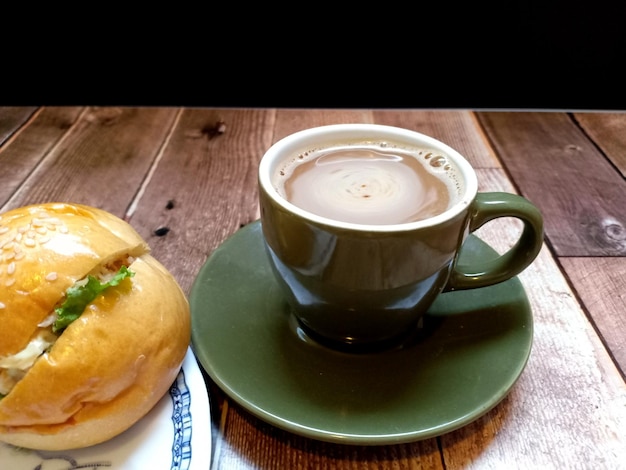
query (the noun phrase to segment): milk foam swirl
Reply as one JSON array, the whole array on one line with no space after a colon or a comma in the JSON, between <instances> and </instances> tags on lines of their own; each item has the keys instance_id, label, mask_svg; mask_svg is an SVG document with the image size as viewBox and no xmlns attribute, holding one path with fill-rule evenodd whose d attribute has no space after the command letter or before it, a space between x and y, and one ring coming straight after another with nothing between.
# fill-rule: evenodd
<instances>
[{"instance_id":1,"label":"milk foam swirl","mask_svg":"<svg viewBox=\"0 0 626 470\"><path fill-rule=\"evenodd\" d=\"M286 198L294 204L310 212L332 219L355 223L372 224L396 224L419 220L439 214L448 208L451 191L449 178L435 175L447 171L427 163L430 156L418 157L412 153L403 152L398 149L351 147L323 151L302 157L284 171L285 176L282 189Z\"/></svg>"}]
</instances>

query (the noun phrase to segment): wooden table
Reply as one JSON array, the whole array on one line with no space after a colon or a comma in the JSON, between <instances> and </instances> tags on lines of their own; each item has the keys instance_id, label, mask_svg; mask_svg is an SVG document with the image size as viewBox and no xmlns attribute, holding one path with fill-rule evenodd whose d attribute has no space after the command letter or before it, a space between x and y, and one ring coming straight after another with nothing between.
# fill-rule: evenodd
<instances>
[{"instance_id":1,"label":"wooden table","mask_svg":"<svg viewBox=\"0 0 626 470\"><path fill-rule=\"evenodd\" d=\"M538 205L545 218L545 246L533 265L519 276L529 298L534 317L534 342L528 364L510 393L491 411L463 428L438 437L411 443L379 446L355 446L321 442L286 432L260 421L224 395L207 376L213 415L213 467L217 469L248 468L323 468L354 469L565 468L614 469L626 466L626 114L594 112L522 112L455 110L391 110L345 109L340 110L71 107L0 107L0 211L35 202L72 201L100 207L128 220L148 240L156 257L174 274L187 294L207 257L228 237L258 217L256 174L259 158L273 142L297 130L319 125L346 122L372 122L414 129L441 139L464 154L477 170L481 191L501 190L520 193ZM515 222L493 221L478 234L497 250L505 247L516 236Z\"/></svg>"}]
</instances>

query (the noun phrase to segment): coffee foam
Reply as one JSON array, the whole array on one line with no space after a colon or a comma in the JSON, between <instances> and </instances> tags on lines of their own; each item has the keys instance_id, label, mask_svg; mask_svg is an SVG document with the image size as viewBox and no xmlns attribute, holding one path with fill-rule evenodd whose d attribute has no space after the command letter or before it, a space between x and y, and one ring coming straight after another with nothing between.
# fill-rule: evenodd
<instances>
[{"instance_id":1,"label":"coffee foam","mask_svg":"<svg viewBox=\"0 0 626 470\"><path fill-rule=\"evenodd\" d=\"M371 224L388 224L405 223L424 219L444 212L460 200L463 190L462 181L454 164L444 153L435 150L405 147L382 142L361 142L353 144L330 146L308 150L286 160L275 172L273 182L276 191L284 198L303 209L321 216L347 222ZM298 182L293 184L294 178L298 178ZM296 185L301 189L293 190ZM436 178L431 180L429 175Z\"/></svg>"}]
</instances>

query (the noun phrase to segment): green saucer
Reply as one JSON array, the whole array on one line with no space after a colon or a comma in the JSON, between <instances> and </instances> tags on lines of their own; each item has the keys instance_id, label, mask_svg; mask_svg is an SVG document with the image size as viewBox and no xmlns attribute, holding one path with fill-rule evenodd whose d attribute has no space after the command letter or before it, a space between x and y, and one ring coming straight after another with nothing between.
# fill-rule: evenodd
<instances>
[{"instance_id":1,"label":"green saucer","mask_svg":"<svg viewBox=\"0 0 626 470\"><path fill-rule=\"evenodd\" d=\"M439 297L422 323L418 340L404 347L377 353L347 353L326 348L316 343L297 327L273 277L264 251L260 223L256 221L238 231L214 251L200 271L192 287L190 298L192 317L192 347L199 361L211 378L232 399L258 418L293 433L328 442L371 445L409 442L437 436L464 426L486 413L506 396L524 369L531 350L533 332L532 313L521 283L515 278L495 286L475 290L446 293ZM496 256L494 250L472 235L467 243L462 257L466 260Z\"/></svg>"}]
</instances>

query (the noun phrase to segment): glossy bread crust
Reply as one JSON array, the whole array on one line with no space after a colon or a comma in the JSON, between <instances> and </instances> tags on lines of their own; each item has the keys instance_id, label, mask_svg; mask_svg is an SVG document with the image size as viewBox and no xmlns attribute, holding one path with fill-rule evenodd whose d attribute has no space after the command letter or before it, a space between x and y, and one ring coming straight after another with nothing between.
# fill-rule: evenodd
<instances>
[{"instance_id":1,"label":"glossy bread crust","mask_svg":"<svg viewBox=\"0 0 626 470\"><path fill-rule=\"evenodd\" d=\"M79 318L61 334L48 353L43 355L0 403L0 440L22 447L55 450L83 447L106 441L130 427L150 410L166 392L178 373L190 342L190 314L187 299L175 279L149 252L148 245L128 223L99 209L69 204L46 204L18 209L0 215L0 243L22 243L8 260L4 257L0 279L0 330L1 358L23 349L37 329L37 325L48 316L70 286L98 267L127 256L131 257L130 269L135 275L96 298ZM15 249L15 245L1 251L3 255ZM35 242L25 242L29 233Z\"/></svg>"},{"instance_id":2,"label":"glossy bread crust","mask_svg":"<svg viewBox=\"0 0 626 470\"><path fill-rule=\"evenodd\" d=\"M149 252L148 245L129 224L102 210L79 205L51 204L30 205L0 214L0 303L0 357L10 356L24 349L43 320L49 315L66 290L97 267L127 255L138 257Z\"/></svg>"}]
</instances>

